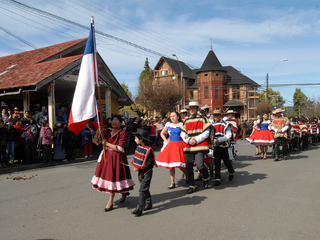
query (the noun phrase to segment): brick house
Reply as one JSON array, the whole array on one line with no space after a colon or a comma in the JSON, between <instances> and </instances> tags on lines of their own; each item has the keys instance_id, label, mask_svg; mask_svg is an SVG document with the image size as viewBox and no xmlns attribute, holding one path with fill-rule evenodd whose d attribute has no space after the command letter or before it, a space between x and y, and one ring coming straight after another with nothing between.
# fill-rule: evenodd
<instances>
[{"instance_id":1,"label":"brick house","mask_svg":"<svg viewBox=\"0 0 320 240\"><path fill-rule=\"evenodd\" d=\"M258 102L259 97L257 88L261 86L260 85L231 66L222 66L219 60L211 48L200 69L192 69L185 63L177 60L165 57L161 57L152 72L149 78L150 80L155 81L159 84L165 80L171 80L172 84L178 84L183 90L182 105L181 107L181 102L177 108L178 109L182 108L191 101L198 100L201 104L210 106L210 110L219 109L232 109L238 112L237 117L244 116L244 119L253 119Z\"/></svg>"}]
</instances>

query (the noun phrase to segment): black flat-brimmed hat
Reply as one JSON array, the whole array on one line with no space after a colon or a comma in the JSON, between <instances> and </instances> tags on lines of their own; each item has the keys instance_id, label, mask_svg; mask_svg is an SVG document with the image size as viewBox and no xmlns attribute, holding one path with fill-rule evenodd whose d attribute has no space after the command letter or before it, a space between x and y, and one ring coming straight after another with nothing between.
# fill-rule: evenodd
<instances>
[{"instance_id":1,"label":"black flat-brimmed hat","mask_svg":"<svg viewBox=\"0 0 320 240\"><path fill-rule=\"evenodd\" d=\"M143 129L140 128L137 130L138 131L131 134L135 135L140 139L147 140L145 141L151 142L148 138L149 133L147 133L149 132Z\"/></svg>"}]
</instances>

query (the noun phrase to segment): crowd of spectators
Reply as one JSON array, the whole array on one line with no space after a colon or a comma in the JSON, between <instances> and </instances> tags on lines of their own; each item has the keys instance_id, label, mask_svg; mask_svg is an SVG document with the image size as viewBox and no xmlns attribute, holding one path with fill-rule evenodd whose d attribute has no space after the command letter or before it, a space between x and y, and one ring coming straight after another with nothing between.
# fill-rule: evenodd
<instances>
[{"instance_id":1,"label":"crowd of spectators","mask_svg":"<svg viewBox=\"0 0 320 240\"><path fill-rule=\"evenodd\" d=\"M4 168L14 164L31 164L39 162L50 162L53 160L62 160L66 158L71 159L73 158L73 152L76 136L67 128L68 113L68 109L61 105L57 111L55 125L53 129L49 128L48 117L48 109L44 105L41 109L36 108L32 111L20 111L17 106L13 110L5 108L1 108L0 125L0 168ZM53 156L52 147L54 144L54 154Z\"/></svg>"},{"instance_id":2,"label":"crowd of spectators","mask_svg":"<svg viewBox=\"0 0 320 240\"><path fill-rule=\"evenodd\" d=\"M150 140L153 147L162 147L163 141L160 135L161 130L163 129L168 119L167 117L161 118L157 116L155 117L151 116L150 118L142 118L144 117L138 118L124 118L123 121L121 128L127 131L127 144L125 150L128 155L128 153L132 153L134 152L136 148L136 144L134 140L133 133L137 132L138 129L141 128L147 131L148 131Z\"/></svg>"},{"instance_id":3,"label":"crowd of spectators","mask_svg":"<svg viewBox=\"0 0 320 240\"><path fill-rule=\"evenodd\" d=\"M4 168L16 164L32 164L41 162L48 163L55 161L60 161L65 159L70 160L74 160L74 148L82 146L84 158L93 158L93 149L98 148L91 142L99 126L96 119L91 119L81 132L77 135L70 131L68 127L69 108L61 105L56 112L55 124L52 130L49 126L48 117L48 109L44 106L40 109L36 108L31 111L21 111L16 106L13 110L5 108L1 108L0 125L0 168ZM133 153L136 148L136 144L132 133L136 132L140 128L149 132L149 136L153 147L162 147L162 139L159 134L168 120L167 118L153 117L148 118L123 118L121 129L126 130L127 135L126 154ZM111 122L111 118L107 118L104 111L102 116L104 128L112 128Z\"/></svg>"}]
</instances>

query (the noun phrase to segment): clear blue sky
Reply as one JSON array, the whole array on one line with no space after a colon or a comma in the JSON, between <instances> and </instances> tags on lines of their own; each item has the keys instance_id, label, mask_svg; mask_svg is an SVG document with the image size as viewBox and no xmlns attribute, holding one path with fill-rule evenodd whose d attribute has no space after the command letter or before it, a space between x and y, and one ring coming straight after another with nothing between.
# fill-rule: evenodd
<instances>
[{"instance_id":1,"label":"clear blue sky","mask_svg":"<svg viewBox=\"0 0 320 240\"><path fill-rule=\"evenodd\" d=\"M187 1L164 0L160 2L152 0L145 1L129 0L123 1L105 0L18 0L16 1L89 27L91 15L95 17L96 29L102 32L167 56L177 55L180 60L198 67L201 66L210 48L210 38L213 43L213 49L223 66L231 65L261 85L265 86L267 72L269 71L269 85L279 92L287 101L286 105L292 105L292 97L297 86L309 97L320 97L320 85L311 86L294 84L301 84L320 83L320 1L310 0L299 1L293 0L274 1L232 0L223 0L219 1L209 0ZM1 26L27 43L38 48L66 41L88 37L89 31L60 20L40 15L21 5L15 5L12 1L0 0L0 14ZM97 34L97 49L119 82L128 84L131 91L135 95L139 75L143 68L147 56L152 69L161 56L139 49L132 46ZM0 56L2 56L33 49L0 29ZM281 59L288 59L288 62L281 62L273 68ZM277 84L288 84L281 87L273 87Z\"/></svg>"}]
</instances>

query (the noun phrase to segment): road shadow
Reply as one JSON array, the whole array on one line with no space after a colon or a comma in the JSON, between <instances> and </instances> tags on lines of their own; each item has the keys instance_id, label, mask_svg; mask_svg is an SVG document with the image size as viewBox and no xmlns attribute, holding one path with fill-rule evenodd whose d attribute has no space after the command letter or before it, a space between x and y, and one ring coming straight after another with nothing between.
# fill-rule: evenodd
<instances>
[{"instance_id":1,"label":"road shadow","mask_svg":"<svg viewBox=\"0 0 320 240\"><path fill-rule=\"evenodd\" d=\"M252 174L246 171L236 171L234 177L233 181L228 181L228 176L229 176L228 172L224 173L221 173L222 180L221 181L221 185L217 186L213 186L213 181L212 184L213 188L217 190L221 190L227 188L233 187L233 188L250 184L254 184L255 182L259 180L263 180L267 178L267 174L263 173L252 173Z\"/></svg>"},{"instance_id":2,"label":"road shadow","mask_svg":"<svg viewBox=\"0 0 320 240\"><path fill-rule=\"evenodd\" d=\"M208 197L203 197L188 195L184 194L187 189L188 188L184 188L180 190L175 190L162 193L154 194L153 193L151 188L150 193L151 191L153 205L159 203L164 203L164 204L155 208L157 212L159 211L168 209L183 205L194 205L199 204ZM127 197L126 202L121 204L119 203L120 199L120 198L114 202L116 206L116 208L123 208L132 209L136 208L137 204L138 204L139 198L138 196L131 196ZM202 183L201 181L201 188L199 183L199 187L196 192L199 192L203 190ZM186 197L189 196L191 197ZM170 202L165 202L168 201Z\"/></svg>"},{"instance_id":3,"label":"road shadow","mask_svg":"<svg viewBox=\"0 0 320 240\"><path fill-rule=\"evenodd\" d=\"M155 214L159 212L173 208L184 206L193 205L197 205L204 201L208 197L200 196L190 196L190 195L182 198L170 200L170 201L163 204L159 206L157 206L148 211L144 211L143 214L146 215L150 215Z\"/></svg>"},{"instance_id":4,"label":"road shadow","mask_svg":"<svg viewBox=\"0 0 320 240\"><path fill-rule=\"evenodd\" d=\"M291 155L290 153L290 157L289 155L287 160L294 160L301 159L305 159L309 158L309 156L303 155ZM282 158L279 160L284 160Z\"/></svg>"}]
</instances>

